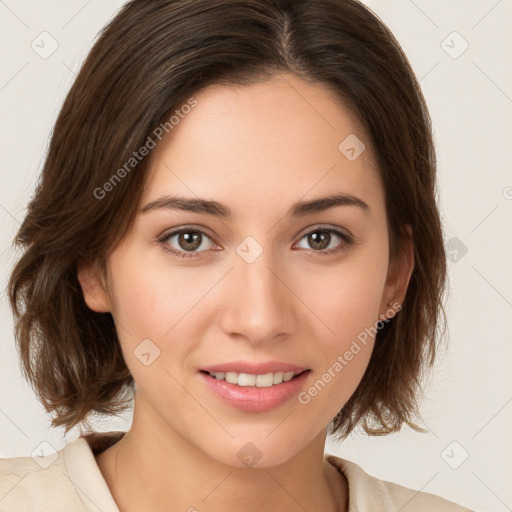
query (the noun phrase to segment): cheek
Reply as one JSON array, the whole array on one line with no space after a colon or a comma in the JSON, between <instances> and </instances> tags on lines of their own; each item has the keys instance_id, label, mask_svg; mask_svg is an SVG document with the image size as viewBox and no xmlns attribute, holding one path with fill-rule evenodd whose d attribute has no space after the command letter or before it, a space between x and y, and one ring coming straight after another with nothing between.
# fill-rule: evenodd
<instances>
[{"instance_id":1,"label":"cheek","mask_svg":"<svg viewBox=\"0 0 512 512\"><path fill-rule=\"evenodd\" d=\"M318 365L320 369L315 375L312 383L299 401L305 405L310 403L312 409L318 409L318 414L333 415L342 407L354 392L368 366L374 343L375 335L382 324L378 324L382 297L387 274L387 258L378 256L386 253L386 248L376 248L362 251L356 256L347 259L337 267L312 273L314 277L304 283L303 294L307 293L308 303L321 321L315 329L318 349Z\"/></svg>"},{"instance_id":2,"label":"cheek","mask_svg":"<svg viewBox=\"0 0 512 512\"><path fill-rule=\"evenodd\" d=\"M178 323L211 288L211 276L201 276L201 270L197 272L166 264L165 259L160 258L156 261L133 250L129 253L121 253L112 257L111 267L112 280L115 284L112 289L113 301L113 308L118 322L126 327L126 331L130 332L134 338L161 338Z\"/></svg>"},{"instance_id":3,"label":"cheek","mask_svg":"<svg viewBox=\"0 0 512 512\"><path fill-rule=\"evenodd\" d=\"M187 314L206 292L198 281L191 282L190 275L182 269L165 266L160 262L150 262L148 257L139 253L132 247L130 251L120 252L111 256L111 270L112 282L111 293L114 317L124 359L139 388L158 395L158 390L165 386L177 395L180 390L166 370L172 366L170 362L179 365L183 358L182 350L186 347L178 342L169 347L168 340L178 332L186 345L187 337L183 335L183 326L187 325Z\"/></svg>"},{"instance_id":4,"label":"cheek","mask_svg":"<svg viewBox=\"0 0 512 512\"><path fill-rule=\"evenodd\" d=\"M346 342L355 337L366 328L374 324L379 318L381 304L387 276L387 260L385 248L379 247L369 247L349 256L338 265L327 268L318 267L318 271L309 271L309 278L303 281L301 295L307 298L307 302L311 308L325 324L329 329L327 339L331 338L337 344Z\"/></svg>"}]
</instances>

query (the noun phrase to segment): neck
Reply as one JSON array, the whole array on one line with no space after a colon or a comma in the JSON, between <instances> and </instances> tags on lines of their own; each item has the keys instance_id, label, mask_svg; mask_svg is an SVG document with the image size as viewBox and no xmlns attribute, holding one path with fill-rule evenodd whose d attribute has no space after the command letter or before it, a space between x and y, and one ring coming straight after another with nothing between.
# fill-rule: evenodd
<instances>
[{"instance_id":1,"label":"neck","mask_svg":"<svg viewBox=\"0 0 512 512\"><path fill-rule=\"evenodd\" d=\"M102 473L121 512L144 510L148 512L173 509L188 511L216 511L236 507L247 512L273 509L301 512L305 511L346 512L348 491L346 480L324 457L325 431L284 463L263 468L253 467L232 467L212 458L185 440L174 430L162 426L156 417L154 422L149 420L148 411L135 407L132 428L117 443L98 455L96 459Z\"/></svg>"}]
</instances>

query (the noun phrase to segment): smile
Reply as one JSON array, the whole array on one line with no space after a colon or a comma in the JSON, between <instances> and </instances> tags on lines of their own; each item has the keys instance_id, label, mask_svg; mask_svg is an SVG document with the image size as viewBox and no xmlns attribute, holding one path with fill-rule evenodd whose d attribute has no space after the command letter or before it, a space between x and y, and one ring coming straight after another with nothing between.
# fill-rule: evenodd
<instances>
[{"instance_id":1,"label":"smile","mask_svg":"<svg viewBox=\"0 0 512 512\"><path fill-rule=\"evenodd\" d=\"M214 373L206 372L212 377L218 380L223 380L229 383L244 387L270 387L281 384L284 382L288 382L301 373L289 372L280 372L261 374L258 375L254 374L231 372L216 372Z\"/></svg>"},{"instance_id":2,"label":"smile","mask_svg":"<svg viewBox=\"0 0 512 512\"><path fill-rule=\"evenodd\" d=\"M291 372L271 372L264 374L251 374L231 372L210 372L202 370L198 373L206 387L220 403L244 412L267 412L278 407L291 400L300 393L311 370L307 369L299 373Z\"/></svg>"}]
</instances>

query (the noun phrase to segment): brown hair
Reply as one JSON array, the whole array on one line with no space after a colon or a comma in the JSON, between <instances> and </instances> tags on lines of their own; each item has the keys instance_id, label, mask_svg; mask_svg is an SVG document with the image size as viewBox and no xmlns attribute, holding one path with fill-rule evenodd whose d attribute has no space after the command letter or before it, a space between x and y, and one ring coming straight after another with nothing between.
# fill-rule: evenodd
<instances>
[{"instance_id":1,"label":"brown hair","mask_svg":"<svg viewBox=\"0 0 512 512\"><path fill-rule=\"evenodd\" d=\"M97 261L104 272L107 257L132 227L151 160L151 154L137 162L135 170L122 173L122 181L112 182L113 175L145 144L149 136L195 93L212 84L245 85L270 78L278 72L291 72L304 79L329 85L346 107L352 109L364 127L384 185L390 238L390 262L398 257L402 226L411 225L414 239L414 267L401 312L379 330L367 370L354 394L331 422L329 433L344 438L360 421L368 434L375 435L398 431L404 422L418 431L423 430L413 422L419 415L417 401L424 371L434 363L444 311L442 303L446 277L446 264L441 223L436 203L435 177L436 167L430 119L418 82L398 42L376 15L356 0L133 0L127 3L100 33L64 103L56 121L42 173L14 243L25 251L14 267L8 286L10 300L16 319L16 336L23 372L47 411L55 414L51 427L64 426L67 433L75 424L88 423L89 413L116 414L132 404L134 381L124 361L111 313L97 313L87 308L77 277L78 262Z\"/></svg>"}]
</instances>

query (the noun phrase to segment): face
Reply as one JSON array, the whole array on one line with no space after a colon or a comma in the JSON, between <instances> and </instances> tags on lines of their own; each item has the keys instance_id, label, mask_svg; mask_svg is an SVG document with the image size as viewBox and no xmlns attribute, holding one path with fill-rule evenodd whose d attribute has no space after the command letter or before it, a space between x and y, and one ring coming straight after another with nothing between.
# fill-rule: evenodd
<instances>
[{"instance_id":1,"label":"face","mask_svg":"<svg viewBox=\"0 0 512 512\"><path fill-rule=\"evenodd\" d=\"M153 151L151 168L133 229L109 257L108 287L91 269L81 268L79 276L88 306L95 311L110 311L115 319L123 355L137 385L135 406L161 434L174 436L215 460L241 468L243 455L257 455L260 467L283 464L325 434L326 427L356 389L367 366L374 343L373 328L392 303L400 303L412 268L390 266L384 191L370 153L369 142L353 117L323 85L308 83L289 75L280 75L265 83L242 87L212 86L193 96L198 103ZM342 199L329 205L310 202L336 194ZM220 372L229 382L206 375L205 371ZM194 212L190 200L209 202ZM288 372L294 372L291 380L279 383ZM170 196L183 199L182 204L168 200Z\"/></svg>"}]
</instances>

